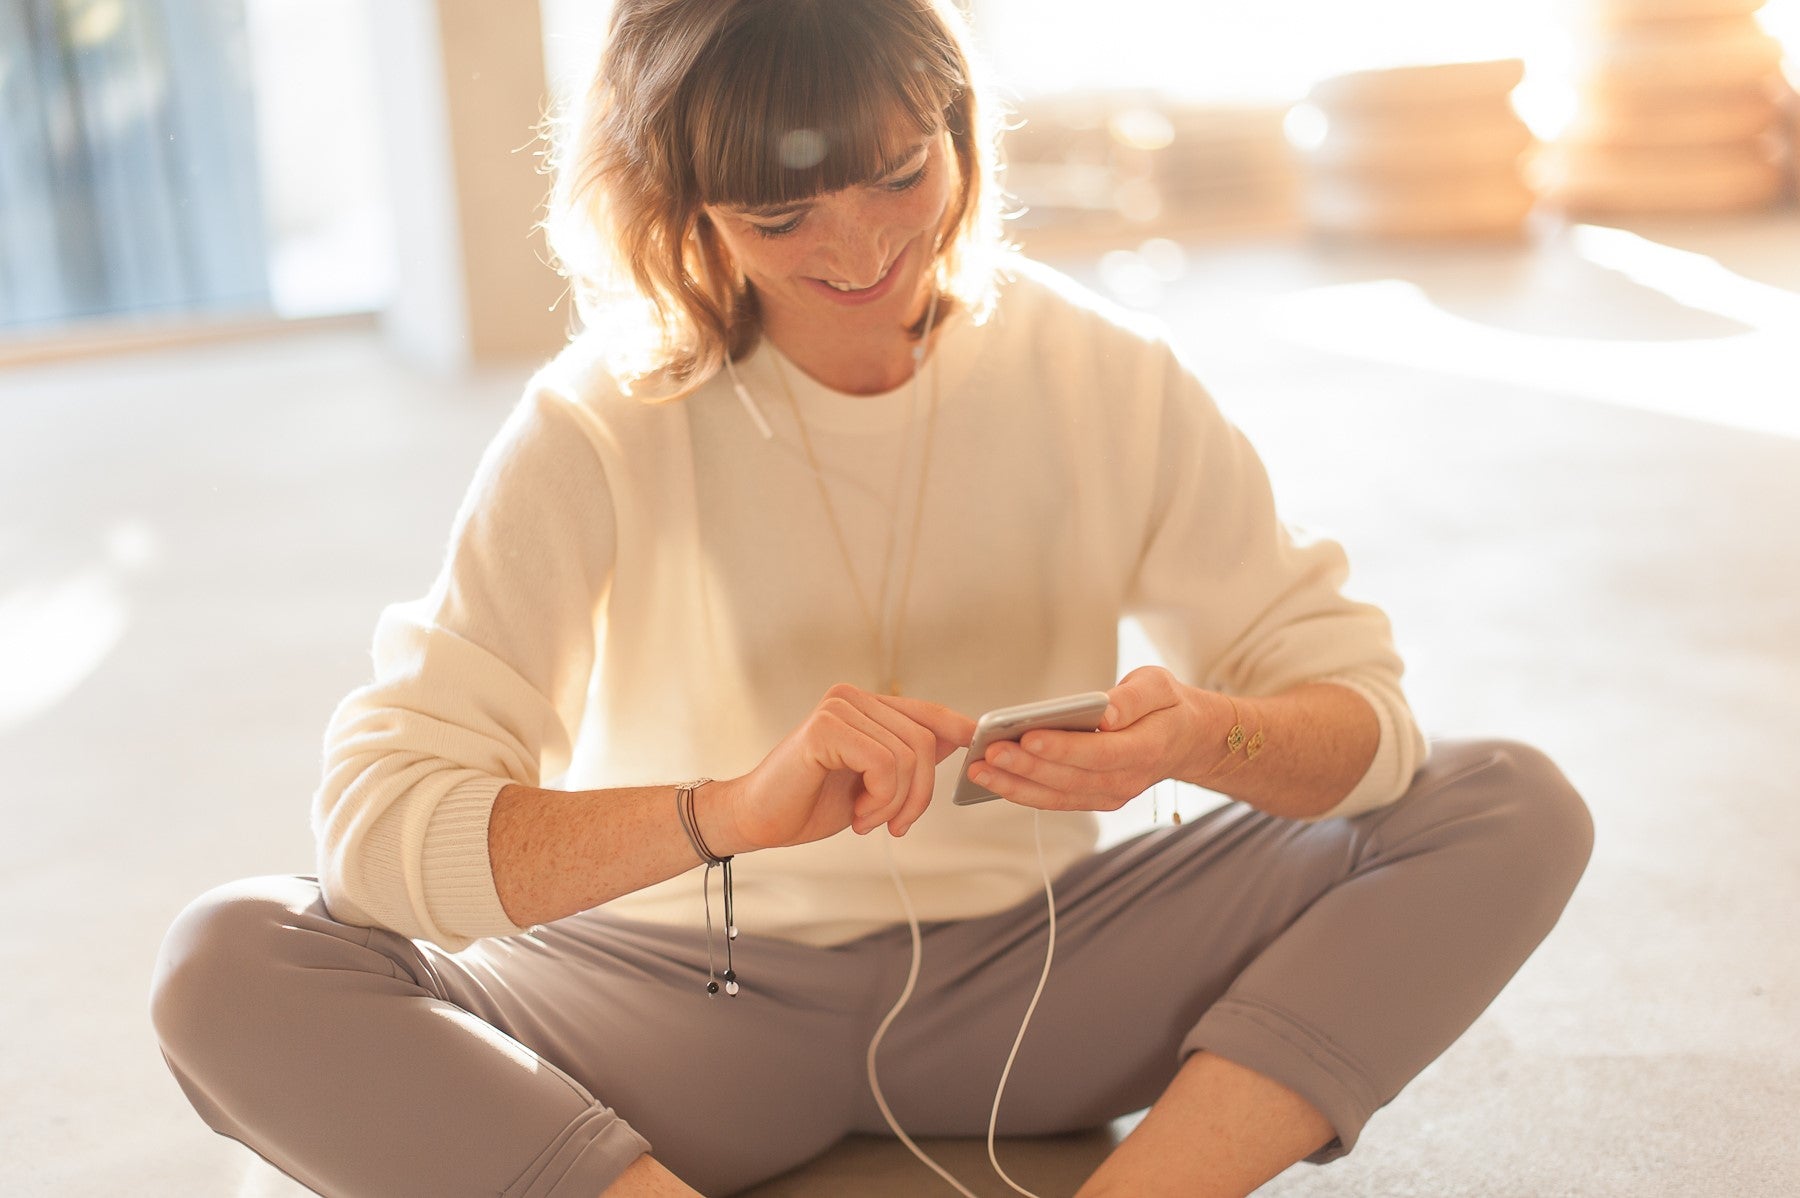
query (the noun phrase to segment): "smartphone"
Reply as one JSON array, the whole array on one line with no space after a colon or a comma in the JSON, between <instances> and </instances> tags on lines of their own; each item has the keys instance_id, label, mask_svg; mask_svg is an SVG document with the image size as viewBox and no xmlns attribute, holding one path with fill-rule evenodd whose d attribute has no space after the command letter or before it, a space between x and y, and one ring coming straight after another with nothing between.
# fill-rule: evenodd
<instances>
[{"instance_id":1,"label":"smartphone","mask_svg":"<svg viewBox=\"0 0 1800 1198\"><path fill-rule=\"evenodd\" d=\"M963 765L952 800L955 805L968 806L1002 797L971 781L969 768L984 758L988 746L997 741L1019 741L1028 732L1035 729L1096 732L1109 702L1107 693L1097 691L991 710L980 717Z\"/></svg>"}]
</instances>

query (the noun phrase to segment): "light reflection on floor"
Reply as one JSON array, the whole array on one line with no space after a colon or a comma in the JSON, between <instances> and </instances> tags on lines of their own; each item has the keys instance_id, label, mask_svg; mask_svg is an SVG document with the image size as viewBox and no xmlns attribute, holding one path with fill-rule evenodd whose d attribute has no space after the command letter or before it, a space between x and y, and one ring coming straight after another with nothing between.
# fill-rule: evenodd
<instances>
[{"instance_id":1,"label":"light reflection on floor","mask_svg":"<svg viewBox=\"0 0 1800 1198\"><path fill-rule=\"evenodd\" d=\"M1343 356L1646 409L1734 427L1800 439L1800 295L1745 277L1707 256L1660 243L1626 230L1582 225L1568 231L1568 244L1574 256L1691 309L1727 318L1746 330L1729 336L1658 339L1542 335L1495 327L1448 312L1414 282L1393 278L1321 286L1266 300L1262 322L1268 335Z\"/></svg>"},{"instance_id":2,"label":"light reflection on floor","mask_svg":"<svg viewBox=\"0 0 1800 1198\"><path fill-rule=\"evenodd\" d=\"M54 582L31 585L0 597L0 658L7 666L0 674L0 733L21 725L73 692L105 659L122 638L127 622L125 605L110 574L97 567Z\"/></svg>"},{"instance_id":3,"label":"light reflection on floor","mask_svg":"<svg viewBox=\"0 0 1800 1198\"><path fill-rule=\"evenodd\" d=\"M122 641L130 620L124 576L156 559L154 533L140 520L127 520L114 527L107 536L100 561L74 570L0 591L0 734L21 726L74 692Z\"/></svg>"}]
</instances>

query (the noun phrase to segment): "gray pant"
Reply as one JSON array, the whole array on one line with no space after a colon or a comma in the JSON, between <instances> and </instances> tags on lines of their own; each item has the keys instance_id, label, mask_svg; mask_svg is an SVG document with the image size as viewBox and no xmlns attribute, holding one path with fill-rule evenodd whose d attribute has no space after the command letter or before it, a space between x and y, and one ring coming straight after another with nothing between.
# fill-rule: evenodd
<instances>
[{"instance_id":1,"label":"gray pant","mask_svg":"<svg viewBox=\"0 0 1800 1198\"><path fill-rule=\"evenodd\" d=\"M313 879L278 876L219 887L188 906L166 937L152 989L153 1017L168 1065L205 1121L317 1191L335 1195L598 1195L644 1150L705 1194L726 1194L807 1161L850 1132L886 1133L863 1069L867 1042L903 985L911 954L904 924L828 950L743 933L734 950L742 995L707 998L705 936L620 920L599 909L453 955L391 933L334 922ZM1317 1161L1348 1151L1368 1118L1469 1027L1555 923L1589 858L1593 828L1584 804L1548 759L1518 743L1441 742L1400 803L1353 819L1297 824L1232 804L1177 828L1155 829L1076 864L1058 878L1056 964L1008 1082L998 1130L1018 1136L1090 1128L1153 1103L1189 1054L1203 1048L1245 1064L1306 1096L1338 1131ZM1043 963L1046 914L1041 896L986 918L926 925L919 988L882 1045L880 1084L909 1134L983 1136L1001 1070Z\"/></svg>"}]
</instances>

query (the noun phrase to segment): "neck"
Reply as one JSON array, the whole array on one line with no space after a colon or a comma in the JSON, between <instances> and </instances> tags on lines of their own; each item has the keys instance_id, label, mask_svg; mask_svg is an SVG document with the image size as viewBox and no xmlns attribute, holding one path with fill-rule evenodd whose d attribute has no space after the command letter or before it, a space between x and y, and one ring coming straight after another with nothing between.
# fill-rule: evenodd
<instances>
[{"instance_id":1,"label":"neck","mask_svg":"<svg viewBox=\"0 0 1800 1198\"><path fill-rule=\"evenodd\" d=\"M915 343L901 331L888 337L856 340L845 339L824 343L815 337L786 337L778 328L765 328L765 335L794 365L816 381L836 391L853 395L881 394L896 389L912 377L914 366L912 352Z\"/></svg>"},{"instance_id":2,"label":"neck","mask_svg":"<svg viewBox=\"0 0 1800 1198\"><path fill-rule=\"evenodd\" d=\"M763 334L798 368L816 381L836 391L853 395L876 395L894 390L912 378L915 368L914 350L919 345L904 328L886 324L865 329L833 330L825 336L816 324L797 323L782 313L765 312ZM927 343L935 336L937 320L926 331Z\"/></svg>"}]
</instances>

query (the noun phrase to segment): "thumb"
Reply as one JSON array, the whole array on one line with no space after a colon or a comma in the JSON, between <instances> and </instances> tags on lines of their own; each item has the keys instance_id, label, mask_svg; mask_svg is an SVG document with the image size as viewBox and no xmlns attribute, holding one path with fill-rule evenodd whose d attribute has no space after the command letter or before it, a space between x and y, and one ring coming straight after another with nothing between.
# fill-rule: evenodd
<instances>
[{"instance_id":1,"label":"thumb","mask_svg":"<svg viewBox=\"0 0 1800 1198\"><path fill-rule=\"evenodd\" d=\"M1152 712L1177 701L1180 685L1165 667L1145 665L1134 669L1107 692L1109 704L1099 724L1100 731L1113 731L1130 726Z\"/></svg>"},{"instance_id":2,"label":"thumb","mask_svg":"<svg viewBox=\"0 0 1800 1198\"><path fill-rule=\"evenodd\" d=\"M1128 709L1130 705L1128 697L1121 687L1108 693L1109 703L1098 724L1098 731L1113 731L1131 724L1136 718Z\"/></svg>"}]
</instances>

